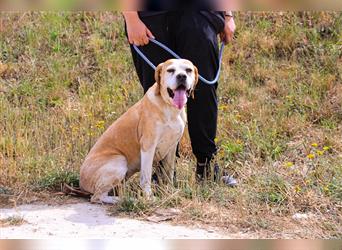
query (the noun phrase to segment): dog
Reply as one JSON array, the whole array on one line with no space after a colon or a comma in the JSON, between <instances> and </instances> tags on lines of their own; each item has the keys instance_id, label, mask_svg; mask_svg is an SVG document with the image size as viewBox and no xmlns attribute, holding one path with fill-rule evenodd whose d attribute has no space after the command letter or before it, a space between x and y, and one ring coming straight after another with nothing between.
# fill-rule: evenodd
<instances>
[{"instance_id":1,"label":"dog","mask_svg":"<svg viewBox=\"0 0 342 250\"><path fill-rule=\"evenodd\" d=\"M80 185L81 189L92 194L91 203L106 203L113 204L120 200L117 196L108 196L108 192L140 170L140 185L147 198L152 198L151 181L153 164L161 161L163 169L163 182L173 183L176 152L177 145L181 138L186 124L185 105L190 96L194 97L194 92L198 79L198 70L189 60L181 59L171 59L158 65L155 71L155 83L146 93L142 99L131 107L108 128L97 141L86 157L80 169Z\"/></svg>"}]
</instances>

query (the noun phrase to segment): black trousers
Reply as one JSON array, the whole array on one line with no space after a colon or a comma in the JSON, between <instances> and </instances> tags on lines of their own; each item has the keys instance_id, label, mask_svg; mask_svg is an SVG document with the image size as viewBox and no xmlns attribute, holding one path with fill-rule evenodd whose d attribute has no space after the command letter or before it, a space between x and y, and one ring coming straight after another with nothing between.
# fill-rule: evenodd
<instances>
[{"instance_id":1,"label":"black trousers","mask_svg":"<svg viewBox=\"0 0 342 250\"><path fill-rule=\"evenodd\" d=\"M150 30L157 40L163 43L183 58L190 60L198 68L200 75L207 79L212 80L215 76L218 69L218 46L217 35L220 30L216 27L223 27L221 24L215 25L215 18L209 19L198 11L177 11L148 16L141 16L141 19ZM216 146L214 140L216 136L217 124L217 113L218 105L216 92L217 84L209 85L200 81L197 85L194 95L194 99L189 98L187 105L187 113L189 133L193 152L198 162L205 162L211 159L216 152ZM140 81L143 87L145 92L155 83L154 71L136 52L131 45L131 50L134 63ZM140 48L145 55L156 65L173 57L153 43L149 44ZM217 19L218 23L221 20Z\"/></svg>"}]
</instances>

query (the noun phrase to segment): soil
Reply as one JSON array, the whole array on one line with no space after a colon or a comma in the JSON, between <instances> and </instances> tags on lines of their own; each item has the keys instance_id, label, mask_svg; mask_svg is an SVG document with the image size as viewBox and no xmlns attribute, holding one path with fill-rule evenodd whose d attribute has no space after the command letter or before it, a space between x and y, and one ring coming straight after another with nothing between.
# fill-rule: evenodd
<instances>
[{"instance_id":1,"label":"soil","mask_svg":"<svg viewBox=\"0 0 342 250\"><path fill-rule=\"evenodd\" d=\"M200 228L172 225L167 222L162 221L157 223L129 218L116 217L108 214L106 206L102 205L92 204L87 201L83 201L77 200L77 202L66 202L66 204L49 204L44 203L26 204L20 205L14 208L1 208L0 213L0 219L5 219L13 216L22 218L26 223L21 225L17 225L2 227L0 233L0 238L9 238L13 239L24 238L34 238L38 239L67 237L65 238L121 238L151 238L155 239L176 238L246 238L249 236L243 234L229 235L211 228Z\"/></svg>"}]
</instances>

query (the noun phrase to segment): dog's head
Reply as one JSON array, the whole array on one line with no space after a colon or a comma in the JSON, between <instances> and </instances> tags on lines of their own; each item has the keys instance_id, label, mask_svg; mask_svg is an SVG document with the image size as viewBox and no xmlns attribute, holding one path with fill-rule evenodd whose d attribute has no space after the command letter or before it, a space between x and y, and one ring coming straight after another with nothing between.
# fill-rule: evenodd
<instances>
[{"instance_id":1,"label":"dog's head","mask_svg":"<svg viewBox=\"0 0 342 250\"><path fill-rule=\"evenodd\" d=\"M181 109L186 105L187 99L190 95L194 98L194 92L196 85L198 81L198 71L196 67L188 60L182 59L170 59L163 63L159 64L155 71L155 79L158 85L157 90L162 97L165 102L175 107L176 108Z\"/></svg>"}]
</instances>

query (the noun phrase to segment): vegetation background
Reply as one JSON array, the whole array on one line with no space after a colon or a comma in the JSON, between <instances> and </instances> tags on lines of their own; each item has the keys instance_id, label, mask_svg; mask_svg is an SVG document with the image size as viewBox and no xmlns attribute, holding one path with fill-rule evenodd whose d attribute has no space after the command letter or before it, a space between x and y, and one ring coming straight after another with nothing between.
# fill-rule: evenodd
<instances>
[{"instance_id":1,"label":"vegetation background","mask_svg":"<svg viewBox=\"0 0 342 250\"><path fill-rule=\"evenodd\" d=\"M133 196L139 197L138 181L134 179L124 187L125 200L113 209L118 213L129 213L132 217L147 214L156 207L178 207L183 211L174 223L209 224L233 232L247 232L264 237L315 238L342 238L342 16L341 12L237 12L236 17L237 29L235 41L225 48L219 88L219 121L217 141L220 148L217 160L223 168L229 170L239 181L238 188L231 189L210 181L204 185L196 185L194 178L194 162L188 137L182 138L181 157L178 161L178 187L165 187L155 191L161 195L152 205L140 199L129 199ZM60 190L62 182L78 185L79 168L87 153L97 139L112 122L142 97L142 91L133 66L128 45L125 37L123 19L118 12L34 12L16 13L0 12L0 192L2 205L37 192L51 192ZM298 219L303 213L305 219Z\"/></svg>"}]
</instances>

